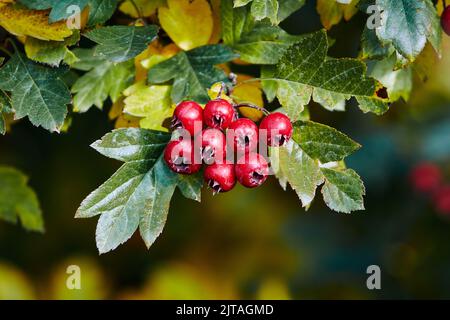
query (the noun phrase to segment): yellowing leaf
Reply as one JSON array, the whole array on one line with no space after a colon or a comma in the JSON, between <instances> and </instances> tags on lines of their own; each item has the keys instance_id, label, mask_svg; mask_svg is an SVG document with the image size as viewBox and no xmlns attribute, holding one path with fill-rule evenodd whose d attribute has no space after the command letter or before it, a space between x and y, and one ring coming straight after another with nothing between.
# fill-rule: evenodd
<instances>
[{"instance_id":1,"label":"yellowing leaf","mask_svg":"<svg viewBox=\"0 0 450 320\"><path fill-rule=\"evenodd\" d=\"M73 52L68 49L68 46L74 45L78 42L80 38L80 33L76 29L72 36L68 38L63 41L51 41L39 40L32 37L27 37L25 43L25 50L27 57L35 61L48 64L52 66L58 66L64 60L68 64L75 63L78 59Z\"/></svg>"},{"instance_id":2,"label":"yellowing leaf","mask_svg":"<svg viewBox=\"0 0 450 320\"><path fill-rule=\"evenodd\" d=\"M177 45L184 50L189 50L209 43L213 30L213 19L211 7L206 0L167 0L168 7L161 7L158 12L159 19L162 27Z\"/></svg>"},{"instance_id":3,"label":"yellowing leaf","mask_svg":"<svg viewBox=\"0 0 450 320\"><path fill-rule=\"evenodd\" d=\"M445 5L444 0L438 0L437 4L436 5L436 9L439 16L441 16L445 8Z\"/></svg>"},{"instance_id":4,"label":"yellowing leaf","mask_svg":"<svg viewBox=\"0 0 450 320\"><path fill-rule=\"evenodd\" d=\"M122 114L124 106L124 98L122 97L117 100L117 101L113 103L110 110L108 114L109 119L112 120L116 119Z\"/></svg>"},{"instance_id":5,"label":"yellowing leaf","mask_svg":"<svg viewBox=\"0 0 450 320\"><path fill-rule=\"evenodd\" d=\"M238 103L245 103L245 102L254 104L260 107L264 107L264 104L262 90L259 82L250 82L242 83L242 82L253 78L247 75L239 74L237 80L237 84L232 93L231 97ZM254 121L259 121L263 117L263 113L257 109L247 108L240 108L239 112L244 116Z\"/></svg>"},{"instance_id":6,"label":"yellowing leaf","mask_svg":"<svg viewBox=\"0 0 450 320\"><path fill-rule=\"evenodd\" d=\"M143 17L149 17L156 13L156 9L161 6L165 4L166 0L133 0L136 6L134 6L131 0L127 0L120 5L119 10L128 15L134 18L139 18L139 14Z\"/></svg>"},{"instance_id":7,"label":"yellowing leaf","mask_svg":"<svg viewBox=\"0 0 450 320\"><path fill-rule=\"evenodd\" d=\"M213 20L213 29L211 37L209 41L210 44L215 44L219 42L221 38L221 13L220 8L221 4L221 0L211 0L210 3L211 3Z\"/></svg>"},{"instance_id":8,"label":"yellowing leaf","mask_svg":"<svg viewBox=\"0 0 450 320\"><path fill-rule=\"evenodd\" d=\"M56 23L50 24L48 22L48 12L46 11L27 10L13 5L8 5L0 7L0 25L13 35L20 36L30 36L42 40L49 40L62 41L66 38L72 35L72 31L67 26L65 21L61 21Z\"/></svg>"},{"instance_id":9,"label":"yellowing leaf","mask_svg":"<svg viewBox=\"0 0 450 320\"><path fill-rule=\"evenodd\" d=\"M345 4L339 3L335 0L317 0L317 10L320 16L321 21L325 28L329 30L334 25L338 24L343 18L347 21L351 19L358 11L356 4L360 1L358 0L352 0L349 4Z\"/></svg>"},{"instance_id":10,"label":"yellowing leaf","mask_svg":"<svg viewBox=\"0 0 450 320\"><path fill-rule=\"evenodd\" d=\"M225 90L223 90L223 83L221 82L216 82L218 83L214 83L208 90L208 95L211 100L213 100L219 98L223 99L231 103L232 104L234 104L234 101L228 96L226 94Z\"/></svg>"},{"instance_id":11,"label":"yellowing leaf","mask_svg":"<svg viewBox=\"0 0 450 320\"><path fill-rule=\"evenodd\" d=\"M140 123L141 128L158 130L163 131L168 131L168 129L163 126L164 121L172 116L174 108L170 96L172 87L167 85L155 85L147 86L144 81L142 81L131 86L124 91L126 98L124 101L124 113L130 115L141 118Z\"/></svg>"},{"instance_id":12,"label":"yellowing leaf","mask_svg":"<svg viewBox=\"0 0 450 320\"><path fill-rule=\"evenodd\" d=\"M174 44L170 44L165 46L161 45L158 41L153 41L150 45L145 51L135 58L136 74L136 83L147 78L148 69L157 64L175 55L180 49Z\"/></svg>"}]
</instances>

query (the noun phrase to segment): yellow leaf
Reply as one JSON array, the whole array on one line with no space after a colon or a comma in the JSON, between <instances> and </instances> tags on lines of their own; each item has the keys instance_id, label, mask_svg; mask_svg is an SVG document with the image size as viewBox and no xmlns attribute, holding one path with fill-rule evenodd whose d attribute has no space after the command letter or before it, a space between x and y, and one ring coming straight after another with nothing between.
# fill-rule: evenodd
<instances>
[{"instance_id":1,"label":"yellow leaf","mask_svg":"<svg viewBox=\"0 0 450 320\"><path fill-rule=\"evenodd\" d=\"M349 4L345 4L339 3L335 0L317 0L317 10L320 16L320 19L322 23L327 30L331 29L332 26L338 24L343 18L347 21L351 19L358 11L357 6L359 0L352 0Z\"/></svg>"},{"instance_id":2,"label":"yellow leaf","mask_svg":"<svg viewBox=\"0 0 450 320\"><path fill-rule=\"evenodd\" d=\"M232 104L234 104L234 102L228 95L227 97L225 90L221 87L223 87L223 84L220 82L218 82L214 84L208 90L208 95L210 98L212 100L220 98L226 100Z\"/></svg>"},{"instance_id":3,"label":"yellow leaf","mask_svg":"<svg viewBox=\"0 0 450 320\"><path fill-rule=\"evenodd\" d=\"M211 3L213 20L213 29L212 34L209 41L210 44L215 44L219 42L221 38L221 12L220 10L221 0L211 0L210 3Z\"/></svg>"},{"instance_id":4,"label":"yellow leaf","mask_svg":"<svg viewBox=\"0 0 450 320\"><path fill-rule=\"evenodd\" d=\"M124 102L125 106L123 110L125 114L141 118L140 123L141 128L165 131L169 131L164 125L165 121L173 115L174 107L170 96L172 87L167 85L155 85L147 86L143 80L131 86L124 91L125 98Z\"/></svg>"},{"instance_id":5,"label":"yellow leaf","mask_svg":"<svg viewBox=\"0 0 450 320\"><path fill-rule=\"evenodd\" d=\"M438 0L437 4L436 5L436 9L439 16L441 16L445 8L444 0Z\"/></svg>"},{"instance_id":6,"label":"yellow leaf","mask_svg":"<svg viewBox=\"0 0 450 320\"><path fill-rule=\"evenodd\" d=\"M156 13L156 9L161 6L165 4L165 0L134 0L136 7L133 5L132 1L128 0L120 4L119 10L128 15L135 18L143 17L149 17Z\"/></svg>"},{"instance_id":7,"label":"yellow leaf","mask_svg":"<svg viewBox=\"0 0 450 320\"><path fill-rule=\"evenodd\" d=\"M237 84L232 93L231 97L238 103L251 103L260 107L264 107L264 103L262 90L259 82L250 82L242 83L242 82L253 78L247 75L238 74L237 80ZM243 116L248 118L254 121L258 121L264 116L263 112L255 109L249 108L240 108L240 112Z\"/></svg>"},{"instance_id":8,"label":"yellow leaf","mask_svg":"<svg viewBox=\"0 0 450 320\"><path fill-rule=\"evenodd\" d=\"M115 127L116 129L121 128L125 128L134 127L138 128L139 127L140 119L136 117L130 116L122 113L116 120L115 125Z\"/></svg>"},{"instance_id":9,"label":"yellow leaf","mask_svg":"<svg viewBox=\"0 0 450 320\"><path fill-rule=\"evenodd\" d=\"M213 18L211 8L207 0L167 0L168 7L159 8L158 13L159 18L162 28L166 31L169 36L178 46L184 50L189 50L209 43L213 30Z\"/></svg>"},{"instance_id":10,"label":"yellow leaf","mask_svg":"<svg viewBox=\"0 0 450 320\"><path fill-rule=\"evenodd\" d=\"M109 119L112 120L116 119L117 118L122 114L124 106L124 98L122 97L117 100L117 101L113 103L111 108L108 114Z\"/></svg>"},{"instance_id":11,"label":"yellow leaf","mask_svg":"<svg viewBox=\"0 0 450 320\"><path fill-rule=\"evenodd\" d=\"M13 35L20 36L30 36L42 40L49 40L62 41L66 38L72 35L72 31L67 26L65 21L61 21L56 23L50 24L48 22L48 11L27 10L10 4L5 6L0 7L0 25Z\"/></svg>"},{"instance_id":12,"label":"yellow leaf","mask_svg":"<svg viewBox=\"0 0 450 320\"><path fill-rule=\"evenodd\" d=\"M163 46L157 41L153 41L149 48L140 55L135 62L138 76L136 78L136 82L147 78L147 70L153 66L175 55L180 50L175 44L171 44Z\"/></svg>"}]
</instances>

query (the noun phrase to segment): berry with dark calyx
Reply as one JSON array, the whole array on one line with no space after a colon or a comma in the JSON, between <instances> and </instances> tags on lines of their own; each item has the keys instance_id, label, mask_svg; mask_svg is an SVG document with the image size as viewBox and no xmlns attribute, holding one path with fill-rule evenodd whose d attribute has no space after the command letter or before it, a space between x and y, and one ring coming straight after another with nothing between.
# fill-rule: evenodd
<instances>
[{"instance_id":1,"label":"berry with dark calyx","mask_svg":"<svg viewBox=\"0 0 450 320\"><path fill-rule=\"evenodd\" d=\"M233 130L233 138L230 142L234 145L230 146L231 147L240 154L248 153L248 152L256 150L258 145L258 128L256 124L252 120L245 118L241 118L231 123L231 124L228 128L227 135L229 130Z\"/></svg>"},{"instance_id":2,"label":"berry with dark calyx","mask_svg":"<svg viewBox=\"0 0 450 320\"><path fill-rule=\"evenodd\" d=\"M208 166L207 166L204 172L204 179L208 186L212 189L214 194L221 192L225 192L229 191L234 188L236 183L235 170L235 166L232 164L213 164Z\"/></svg>"},{"instance_id":3,"label":"berry with dark calyx","mask_svg":"<svg viewBox=\"0 0 450 320\"><path fill-rule=\"evenodd\" d=\"M259 129L261 130L265 130L267 135L267 141L268 145L274 147L281 146L288 142L292 136L293 128L292 124L288 116L284 114L279 112L275 112L265 117L261 122Z\"/></svg>"},{"instance_id":4,"label":"berry with dark calyx","mask_svg":"<svg viewBox=\"0 0 450 320\"><path fill-rule=\"evenodd\" d=\"M225 129L229 127L233 120L236 114L235 110L231 104L227 101L223 99L215 99L217 100L212 100L207 103L204 110L203 115L204 123L209 127L219 129Z\"/></svg>"},{"instance_id":5,"label":"berry with dark calyx","mask_svg":"<svg viewBox=\"0 0 450 320\"><path fill-rule=\"evenodd\" d=\"M202 147L202 153L201 151L203 161L207 164L220 163L224 163L226 156L226 138L224 134L220 129L209 128L202 131L201 137L202 141L201 145Z\"/></svg>"},{"instance_id":6,"label":"berry with dark calyx","mask_svg":"<svg viewBox=\"0 0 450 320\"><path fill-rule=\"evenodd\" d=\"M174 141L170 141L167 145L164 152L164 159L169 168L176 173L189 175L198 172L201 168L202 164L195 155L193 143L191 140L178 140Z\"/></svg>"},{"instance_id":7,"label":"berry with dark calyx","mask_svg":"<svg viewBox=\"0 0 450 320\"><path fill-rule=\"evenodd\" d=\"M447 35L450 35L450 6L449 4L444 10L441 16L441 24L444 31Z\"/></svg>"},{"instance_id":8,"label":"berry with dark calyx","mask_svg":"<svg viewBox=\"0 0 450 320\"><path fill-rule=\"evenodd\" d=\"M263 184L266 180L268 176L269 172L269 167L268 163L264 157L257 153L251 152L238 159L235 169L236 177L240 184L248 188L254 188L259 186Z\"/></svg>"},{"instance_id":9,"label":"berry with dark calyx","mask_svg":"<svg viewBox=\"0 0 450 320\"><path fill-rule=\"evenodd\" d=\"M175 108L172 120L171 127L173 129L178 129L182 128L186 130L193 136L198 133L202 129L203 125L203 110L201 106L195 102L191 101L183 101Z\"/></svg>"}]
</instances>

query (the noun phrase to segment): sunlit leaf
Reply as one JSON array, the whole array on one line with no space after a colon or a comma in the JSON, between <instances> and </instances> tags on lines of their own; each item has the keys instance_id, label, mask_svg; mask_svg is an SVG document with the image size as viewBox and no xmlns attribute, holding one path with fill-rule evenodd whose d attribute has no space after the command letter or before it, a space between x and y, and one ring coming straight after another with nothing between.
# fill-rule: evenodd
<instances>
[{"instance_id":1,"label":"sunlit leaf","mask_svg":"<svg viewBox=\"0 0 450 320\"><path fill-rule=\"evenodd\" d=\"M184 50L188 50L208 44L213 31L213 18L211 8L209 4L206 0L167 0L167 7L161 7L158 12L158 16L162 27L177 45Z\"/></svg>"}]
</instances>

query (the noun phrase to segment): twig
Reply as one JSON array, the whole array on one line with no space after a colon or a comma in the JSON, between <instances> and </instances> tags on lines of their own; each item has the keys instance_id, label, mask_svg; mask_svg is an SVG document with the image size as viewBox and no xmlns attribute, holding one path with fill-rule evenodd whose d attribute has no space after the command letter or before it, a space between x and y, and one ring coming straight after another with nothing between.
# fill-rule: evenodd
<instances>
[{"instance_id":1,"label":"twig","mask_svg":"<svg viewBox=\"0 0 450 320\"><path fill-rule=\"evenodd\" d=\"M250 108L258 110L262 112L266 115L270 114L270 113L267 109L263 108L251 103L245 102L243 103L239 103L241 104L234 105L234 107L239 109L240 108Z\"/></svg>"}]
</instances>

